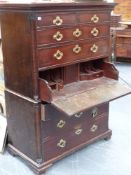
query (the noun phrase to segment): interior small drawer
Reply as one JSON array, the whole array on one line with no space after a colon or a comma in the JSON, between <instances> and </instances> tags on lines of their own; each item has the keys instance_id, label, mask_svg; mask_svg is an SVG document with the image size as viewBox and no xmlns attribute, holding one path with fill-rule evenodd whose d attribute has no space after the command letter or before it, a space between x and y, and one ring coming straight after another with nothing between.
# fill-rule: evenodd
<instances>
[{"instance_id":1,"label":"interior small drawer","mask_svg":"<svg viewBox=\"0 0 131 175\"><path fill-rule=\"evenodd\" d=\"M109 40L108 38L102 39L96 39L88 41L89 40L75 42L75 43L66 44L52 47L44 48L46 47L38 48L37 51L38 67L41 68L53 66L54 67L60 66L82 61L82 60L84 61L101 57L107 57L109 53Z\"/></svg>"},{"instance_id":2,"label":"interior small drawer","mask_svg":"<svg viewBox=\"0 0 131 175\"><path fill-rule=\"evenodd\" d=\"M47 161L58 156L63 156L61 155L70 153L71 150L74 149L78 148L87 143L92 139L99 136L107 131L108 131L108 118L106 117L101 117L93 122L87 123L86 127L82 128L78 128L74 129L74 131L65 136L63 135L62 134L56 137L54 137L49 140L45 142L43 140L43 150L44 160Z\"/></svg>"},{"instance_id":3,"label":"interior small drawer","mask_svg":"<svg viewBox=\"0 0 131 175\"><path fill-rule=\"evenodd\" d=\"M81 39L92 39L97 37L108 36L109 34L109 25L100 25L96 24L98 25L78 25L74 27L65 27L63 28L51 27L47 29L38 29L36 32L37 44L38 46L45 45L54 44L58 43L65 42L73 41Z\"/></svg>"}]
</instances>

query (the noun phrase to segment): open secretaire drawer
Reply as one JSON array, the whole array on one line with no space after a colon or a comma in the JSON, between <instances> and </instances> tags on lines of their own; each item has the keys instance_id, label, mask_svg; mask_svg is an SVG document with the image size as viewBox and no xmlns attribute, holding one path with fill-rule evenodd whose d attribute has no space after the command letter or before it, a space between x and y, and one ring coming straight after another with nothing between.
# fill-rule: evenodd
<instances>
[{"instance_id":1,"label":"open secretaire drawer","mask_svg":"<svg viewBox=\"0 0 131 175\"><path fill-rule=\"evenodd\" d=\"M52 74L52 77L46 74L45 79L40 78L40 95L41 99L43 102L47 102L54 107L59 111L63 112L65 115L69 117L81 112L93 106L94 106L107 102L111 101L117 98L125 95L131 93L131 88L125 85L120 83L117 79L118 79L118 73L113 64L106 62L102 60L98 61L97 59L97 65L95 61L88 62L86 65L85 63L77 64L72 74L76 73L77 75L77 80L72 78L72 82L68 84L66 84L63 74L64 74L63 70L55 70L55 74L54 75L57 75L56 71L61 71L62 73L55 79ZM54 79L54 84L50 80ZM60 80L57 83L56 79ZM54 71L53 69L50 71Z\"/></svg>"}]
</instances>

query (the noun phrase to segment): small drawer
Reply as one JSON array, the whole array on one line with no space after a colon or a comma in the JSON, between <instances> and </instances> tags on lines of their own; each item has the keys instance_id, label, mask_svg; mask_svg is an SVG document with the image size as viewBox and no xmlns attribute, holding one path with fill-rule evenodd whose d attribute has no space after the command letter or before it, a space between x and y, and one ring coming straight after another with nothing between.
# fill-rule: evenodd
<instances>
[{"instance_id":1,"label":"small drawer","mask_svg":"<svg viewBox=\"0 0 131 175\"><path fill-rule=\"evenodd\" d=\"M109 55L109 39L101 39L103 38L95 40L89 41L82 41L77 42L74 44L60 45L59 47L45 48L44 47L42 48L37 49L37 55L38 63L38 67L41 68L52 66L55 67L73 63L78 62L84 60L84 61L94 59L101 57L105 57Z\"/></svg>"},{"instance_id":2,"label":"small drawer","mask_svg":"<svg viewBox=\"0 0 131 175\"><path fill-rule=\"evenodd\" d=\"M127 48L123 45L117 45L116 48L116 56L119 57L127 57L128 56L128 52Z\"/></svg>"},{"instance_id":3,"label":"small drawer","mask_svg":"<svg viewBox=\"0 0 131 175\"><path fill-rule=\"evenodd\" d=\"M80 13L78 14L80 23L91 23L95 24L99 23L108 22L110 21L110 13L100 12L94 12L92 13Z\"/></svg>"},{"instance_id":4,"label":"small drawer","mask_svg":"<svg viewBox=\"0 0 131 175\"><path fill-rule=\"evenodd\" d=\"M92 25L89 26L85 25L79 25L75 27L61 28L55 28L43 29L37 30L36 34L37 38L37 44L38 46L43 45L56 44L54 43L66 42L73 41L81 39L86 39L98 37L104 36L108 36L109 34L109 25L96 25L95 27Z\"/></svg>"},{"instance_id":5,"label":"small drawer","mask_svg":"<svg viewBox=\"0 0 131 175\"><path fill-rule=\"evenodd\" d=\"M38 15L37 13L36 20L36 24L37 28L41 27L45 26L43 27L50 26L55 26L59 27L65 25L71 25L76 23L76 18L75 14L71 13L52 13L46 14L48 13L44 14L46 13L39 13Z\"/></svg>"},{"instance_id":6,"label":"small drawer","mask_svg":"<svg viewBox=\"0 0 131 175\"><path fill-rule=\"evenodd\" d=\"M61 155L68 152L69 150L69 152L73 149L74 149L80 145L85 143L96 137L97 137L107 131L108 131L108 121L107 117L102 117L100 118L94 122L86 123L86 127L82 128L78 128L74 129L70 134L67 130L68 134L69 135L62 135L62 134L56 137L52 138L49 140L45 142L43 142L43 147L44 161L47 161L53 158Z\"/></svg>"}]
</instances>

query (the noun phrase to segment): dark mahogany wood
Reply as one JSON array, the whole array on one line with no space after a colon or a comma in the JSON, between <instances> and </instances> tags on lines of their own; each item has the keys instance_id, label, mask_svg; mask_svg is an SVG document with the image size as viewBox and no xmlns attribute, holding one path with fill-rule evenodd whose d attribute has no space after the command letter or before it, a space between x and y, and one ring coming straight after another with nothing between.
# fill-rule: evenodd
<instances>
[{"instance_id":1,"label":"dark mahogany wood","mask_svg":"<svg viewBox=\"0 0 131 175\"><path fill-rule=\"evenodd\" d=\"M110 139L112 131L108 129L109 101L131 92L131 88L126 88L122 86L117 82L118 76L118 72L113 65L109 63L110 47L109 37L110 19L110 13L114 6L114 3L110 3L94 1L50 3L41 3L20 4L10 3L0 3L3 53L4 57L5 83L6 88L5 92L8 129L8 148L13 155L17 155L23 158L31 167L36 174L41 174L55 162L67 156L89 144L101 139ZM93 36L92 32L93 28L95 31ZM80 30L80 36L74 36L78 34ZM58 41L61 37L61 33L63 38ZM73 34L76 28L77 32ZM59 34L57 37L53 36Z\"/></svg>"},{"instance_id":2,"label":"dark mahogany wood","mask_svg":"<svg viewBox=\"0 0 131 175\"><path fill-rule=\"evenodd\" d=\"M103 57L103 58L108 56L109 54L109 38L98 38L100 39L89 40L91 41L85 40L87 41L81 41L64 45L63 44L58 46L50 47L46 47L38 48L37 51L38 67L47 69L49 67L53 66L57 66L57 67L63 64L63 65L71 63L80 62L82 61L94 59ZM56 54L58 50L62 53L63 53L63 55L61 59L57 59L55 56L54 58L54 54ZM78 53L76 53L72 50L78 45L81 49L82 50ZM96 52L92 52L91 49L95 43L96 47L98 47L98 49Z\"/></svg>"},{"instance_id":3,"label":"dark mahogany wood","mask_svg":"<svg viewBox=\"0 0 131 175\"><path fill-rule=\"evenodd\" d=\"M109 27L107 22L106 24L100 25L94 25L94 24L89 26L89 24L87 25L80 25L80 24L76 26L75 24L73 27L64 27L59 28L57 27L51 28L53 27L47 28L43 27L41 30L41 28L37 30L37 39L38 47L42 46L43 45L47 45L51 44L60 43L66 42L73 41L81 39L91 39L103 36L109 36ZM52 37L54 36L58 33L56 32L60 32L62 35L62 39L59 40L61 41L58 41ZM73 34L78 28L81 33L80 36L77 37L74 35ZM98 32L97 36L95 36L90 32L92 32L95 27L98 31Z\"/></svg>"}]
</instances>

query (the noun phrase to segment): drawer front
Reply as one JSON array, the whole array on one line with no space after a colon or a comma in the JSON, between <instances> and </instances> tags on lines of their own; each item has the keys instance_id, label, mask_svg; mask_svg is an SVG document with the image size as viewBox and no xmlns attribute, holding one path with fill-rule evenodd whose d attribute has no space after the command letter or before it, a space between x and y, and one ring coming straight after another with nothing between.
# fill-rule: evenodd
<instances>
[{"instance_id":1,"label":"drawer front","mask_svg":"<svg viewBox=\"0 0 131 175\"><path fill-rule=\"evenodd\" d=\"M130 38L124 37L117 37L116 40L116 44L131 44L131 36Z\"/></svg>"},{"instance_id":2,"label":"drawer front","mask_svg":"<svg viewBox=\"0 0 131 175\"><path fill-rule=\"evenodd\" d=\"M59 27L65 25L75 25L79 23L90 23L95 24L99 23L108 22L110 21L110 14L106 12L92 12L88 13L86 12L68 13L61 13L57 12L59 13L48 13L50 14L44 13L40 13L36 15L36 24L37 28L41 27L52 26L57 26Z\"/></svg>"},{"instance_id":3,"label":"drawer front","mask_svg":"<svg viewBox=\"0 0 131 175\"><path fill-rule=\"evenodd\" d=\"M93 122L102 116L106 116L108 117L109 108L109 104L108 103L93 107L92 108L76 114L70 118L66 117L57 111L56 111L51 108L46 109L46 111L47 109L50 116L47 118L50 120L43 122L42 123L43 132L42 135L43 139L47 140L51 138L56 136L57 135L65 135L70 132L71 132L75 129L84 128L86 128L87 123L89 122Z\"/></svg>"},{"instance_id":4,"label":"drawer front","mask_svg":"<svg viewBox=\"0 0 131 175\"><path fill-rule=\"evenodd\" d=\"M38 30L36 34L37 38L37 44L40 45L49 44L53 44L63 42L72 41L82 39L97 38L95 37L108 36L109 34L109 25L95 25L97 26L92 25L88 26L87 25L81 26L83 25L79 25L76 27L60 28L61 29L55 28L49 28L48 30L46 29Z\"/></svg>"},{"instance_id":5,"label":"drawer front","mask_svg":"<svg viewBox=\"0 0 131 175\"><path fill-rule=\"evenodd\" d=\"M86 128L73 129L75 130L66 136L63 136L63 135L50 139L50 140L43 143L43 152L45 161L47 161L57 156L59 156L72 149L73 149L83 143L87 142L91 139L96 137L105 132L108 130L108 122L107 117L101 117L93 122L91 121L87 123L86 124Z\"/></svg>"},{"instance_id":6,"label":"drawer front","mask_svg":"<svg viewBox=\"0 0 131 175\"><path fill-rule=\"evenodd\" d=\"M102 40L87 41L75 42L77 43L73 44L62 45L58 47L46 48L41 48L37 49L37 53L38 65L39 68L50 66L62 66L62 64L66 64L70 63L77 62L84 60L85 61L90 59L94 59L98 57L105 57L109 55L109 40L107 39L100 39Z\"/></svg>"},{"instance_id":7,"label":"drawer front","mask_svg":"<svg viewBox=\"0 0 131 175\"><path fill-rule=\"evenodd\" d=\"M116 50L116 56L119 57L127 57L128 55L128 48L127 48L123 45L117 45Z\"/></svg>"},{"instance_id":8,"label":"drawer front","mask_svg":"<svg viewBox=\"0 0 131 175\"><path fill-rule=\"evenodd\" d=\"M95 12L97 11L90 13L80 13L78 14L79 22L82 23L87 23L87 22L95 24L99 23L108 22L110 21L110 13L100 12Z\"/></svg>"}]
</instances>

